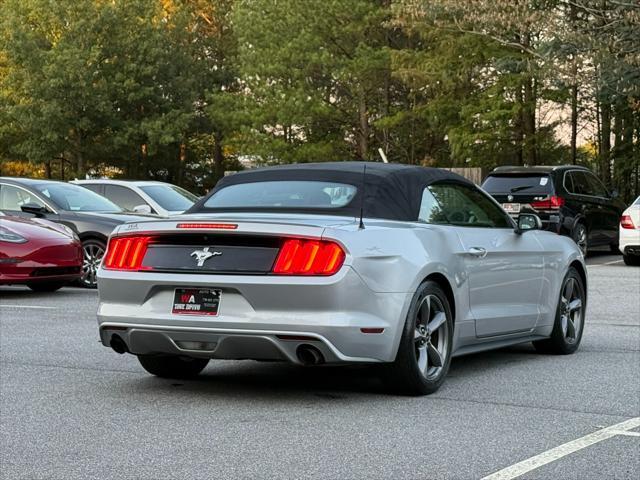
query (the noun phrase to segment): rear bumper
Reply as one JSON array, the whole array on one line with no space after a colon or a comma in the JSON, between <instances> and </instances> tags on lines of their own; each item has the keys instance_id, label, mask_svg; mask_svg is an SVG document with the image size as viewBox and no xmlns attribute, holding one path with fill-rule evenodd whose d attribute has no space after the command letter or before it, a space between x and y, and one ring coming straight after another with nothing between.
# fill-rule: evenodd
<instances>
[{"instance_id":1,"label":"rear bumper","mask_svg":"<svg viewBox=\"0 0 640 480\"><path fill-rule=\"evenodd\" d=\"M298 363L296 351L300 345L311 345L320 350L328 363L355 362L386 362L394 359L407 310L412 297L411 293L378 293L371 291L350 267L345 266L336 275L329 277L299 277L160 274L149 272L122 272L101 270L99 274L100 301L98 315L101 342L108 347L113 335L119 335L125 342L130 352L136 354L179 354L211 358L287 360ZM205 287L221 289L222 293L218 317L171 314L174 288ZM382 333L363 333L363 329L383 329Z\"/></svg>"},{"instance_id":2,"label":"rear bumper","mask_svg":"<svg viewBox=\"0 0 640 480\"><path fill-rule=\"evenodd\" d=\"M640 245L628 245L623 248L621 248L622 254L627 255L640 256Z\"/></svg>"},{"instance_id":3,"label":"rear bumper","mask_svg":"<svg viewBox=\"0 0 640 480\"><path fill-rule=\"evenodd\" d=\"M619 228L619 248L622 253L626 255L640 255L640 228L631 229Z\"/></svg>"}]
</instances>

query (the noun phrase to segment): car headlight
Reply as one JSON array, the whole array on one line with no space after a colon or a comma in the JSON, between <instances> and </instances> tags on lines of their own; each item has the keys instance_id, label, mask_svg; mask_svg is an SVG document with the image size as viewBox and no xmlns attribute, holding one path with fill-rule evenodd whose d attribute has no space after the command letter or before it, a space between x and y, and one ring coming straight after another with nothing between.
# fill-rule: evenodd
<instances>
[{"instance_id":1,"label":"car headlight","mask_svg":"<svg viewBox=\"0 0 640 480\"><path fill-rule=\"evenodd\" d=\"M5 227L0 226L0 241L12 243L23 243L27 242L27 239Z\"/></svg>"}]
</instances>

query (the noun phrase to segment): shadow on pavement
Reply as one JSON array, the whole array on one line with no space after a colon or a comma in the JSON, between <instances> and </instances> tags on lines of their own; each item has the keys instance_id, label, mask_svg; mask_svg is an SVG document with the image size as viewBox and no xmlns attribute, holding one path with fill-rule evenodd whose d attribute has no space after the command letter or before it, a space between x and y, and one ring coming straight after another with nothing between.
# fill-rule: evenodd
<instances>
[{"instance_id":1,"label":"shadow on pavement","mask_svg":"<svg viewBox=\"0 0 640 480\"><path fill-rule=\"evenodd\" d=\"M214 360L210 365L196 380L174 380L162 379L151 376L141 381L140 377L126 381L129 388L135 383L135 388L147 391L173 393L177 391L195 393L232 399L239 397L249 397L255 400L284 399L298 400L302 397L313 396L329 400L341 400L353 394L398 395L386 382L384 373L379 366L339 366L305 367L278 362L263 362L247 361L230 363ZM528 343L526 345L469 355L453 359L449 374L450 379L462 380L479 374L488 375L491 371L503 368L509 364L526 362L540 357ZM440 391L448 387L446 383Z\"/></svg>"}]
</instances>

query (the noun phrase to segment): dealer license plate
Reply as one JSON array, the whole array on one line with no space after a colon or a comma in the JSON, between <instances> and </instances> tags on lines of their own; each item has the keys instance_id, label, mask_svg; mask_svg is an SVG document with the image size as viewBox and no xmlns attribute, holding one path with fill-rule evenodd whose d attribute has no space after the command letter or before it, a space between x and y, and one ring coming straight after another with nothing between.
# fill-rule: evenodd
<instances>
[{"instance_id":1,"label":"dealer license plate","mask_svg":"<svg viewBox=\"0 0 640 480\"><path fill-rule=\"evenodd\" d=\"M502 204L504 210L508 213L519 213L521 209L521 205L518 203L506 203Z\"/></svg>"},{"instance_id":2,"label":"dealer license plate","mask_svg":"<svg viewBox=\"0 0 640 480\"><path fill-rule=\"evenodd\" d=\"M215 289L193 288L176 288L174 294L174 299L172 309L173 314L209 315L214 316L218 315L221 296L221 290Z\"/></svg>"}]
</instances>

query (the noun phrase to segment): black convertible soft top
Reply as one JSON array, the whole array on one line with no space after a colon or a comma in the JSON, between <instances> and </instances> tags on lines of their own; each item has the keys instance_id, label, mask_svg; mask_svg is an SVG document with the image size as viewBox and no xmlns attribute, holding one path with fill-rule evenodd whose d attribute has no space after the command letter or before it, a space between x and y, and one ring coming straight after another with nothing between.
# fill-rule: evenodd
<instances>
[{"instance_id":1,"label":"black convertible soft top","mask_svg":"<svg viewBox=\"0 0 640 480\"><path fill-rule=\"evenodd\" d=\"M235 211L256 211L256 207L248 208L208 208L204 206L207 200L218 191L231 185L259 182L290 180L309 180L337 182L352 185L358 189L354 198L344 207L328 209L303 207L271 208L260 208L259 212L323 213L358 217L362 207L363 217L407 221L417 221L424 188L436 182L455 183L473 185L470 181L454 173L440 169L398 164L390 164L371 162L325 162L284 165L244 171L222 178L211 192L191 207L186 213L224 212ZM364 202L362 198L364 190Z\"/></svg>"}]
</instances>

